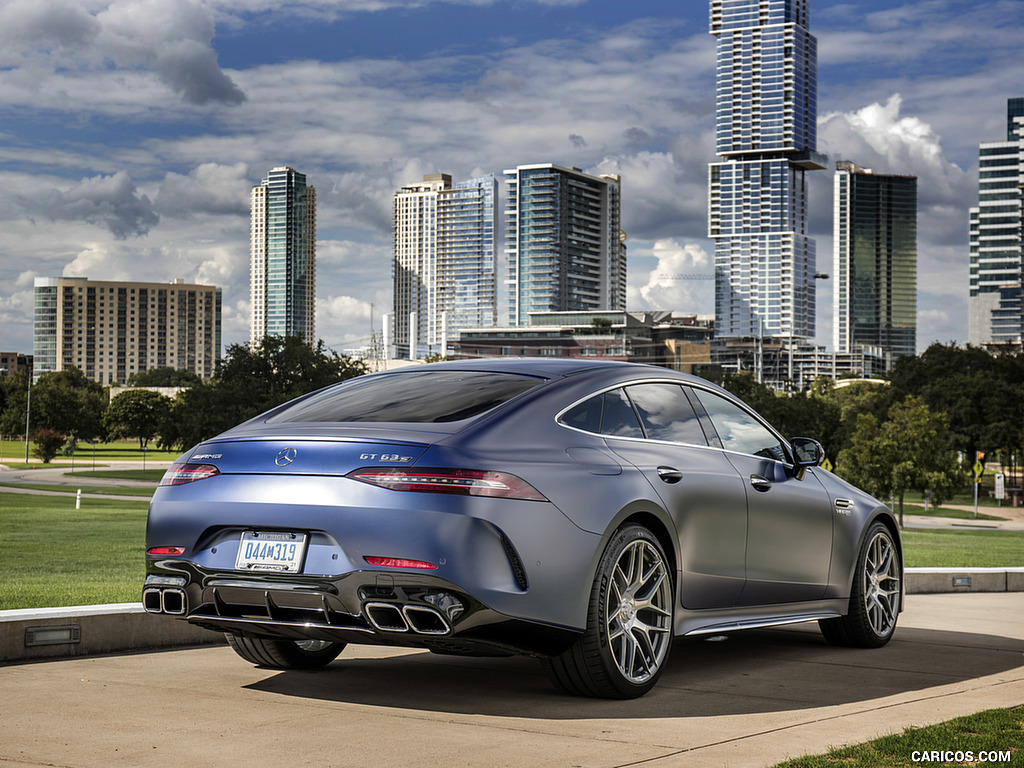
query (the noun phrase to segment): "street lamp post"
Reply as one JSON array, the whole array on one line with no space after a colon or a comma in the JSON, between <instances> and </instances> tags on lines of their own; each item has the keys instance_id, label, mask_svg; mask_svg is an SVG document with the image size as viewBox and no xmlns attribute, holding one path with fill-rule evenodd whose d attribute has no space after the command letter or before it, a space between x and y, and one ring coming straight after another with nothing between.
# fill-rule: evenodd
<instances>
[{"instance_id":1,"label":"street lamp post","mask_svg":"<svg viewBox=\"0 0 1024 768\"><path fill-rule=\"evenodd\" d=\"M28 380L28 388L26 412L25 453L25 463L28 464L29 458L29 442L30 420L31 393L32 389L32 375L30 372Z\"/></svg>"}]
</instances>

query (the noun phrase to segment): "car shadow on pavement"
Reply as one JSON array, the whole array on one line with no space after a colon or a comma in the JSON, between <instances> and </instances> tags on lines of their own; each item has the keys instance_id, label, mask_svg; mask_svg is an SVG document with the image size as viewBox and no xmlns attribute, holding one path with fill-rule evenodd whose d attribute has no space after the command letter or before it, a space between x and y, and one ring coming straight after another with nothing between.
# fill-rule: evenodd
<instances>
[{"instance_id":1,"label":"car shadow on pavement","mask_svg":"<svg viewBox=\"0 0 1024 768\"><path fill-rule=\"evenodd\" d=\"M827 645L813 625L782 629L748 631L702 640L678 639L658 686L642 699L619 701L578 698L560 693L548 682L536 660L525 658L466 658L403 651L401 655L359 659L359 647L348 648L327 668L312 672L269 672L265 679L246 687L261 692L321 700L422 711L549 719L699 717L764 713L841 705L924 690L1024 668L1024 642L1004 637L922 629L901 629L886 647L875 650L840 648Z\"/></svg>"}]
</instances>

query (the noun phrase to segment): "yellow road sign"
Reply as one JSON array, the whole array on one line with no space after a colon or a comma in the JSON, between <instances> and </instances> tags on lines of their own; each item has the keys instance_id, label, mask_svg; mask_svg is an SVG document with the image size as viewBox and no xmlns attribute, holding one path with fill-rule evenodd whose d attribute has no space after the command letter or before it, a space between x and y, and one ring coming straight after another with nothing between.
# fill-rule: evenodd
<instances>
[{"instance_id":1,"label":"yellow road sign","mask_svg":"<svg viewBox=\"0 0 1024 768\"><path fill-rule=\"evenodd\" d=\"M976 461L973 467L973 471L976 477L979 478L983 475L984 471L984 467L980 461Z\"/></svg>"}]
</instances>

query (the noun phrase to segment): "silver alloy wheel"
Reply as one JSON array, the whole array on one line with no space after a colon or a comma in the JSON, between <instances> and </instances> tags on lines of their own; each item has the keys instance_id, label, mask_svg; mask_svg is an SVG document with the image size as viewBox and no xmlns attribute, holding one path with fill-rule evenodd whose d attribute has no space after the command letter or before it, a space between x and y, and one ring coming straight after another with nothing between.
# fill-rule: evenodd
<instances>
[{"instance_id":1,"label":"silver alloy wheel","mask_svg":"<svg viewBox=\"0 0 1024 768\"><path fill-rule=\"evenodd\" d=\"M893 631L900 608L901 590L901 580L897 554L891 537L885 531L878 531L868 544L863 569L863 596L865 612L872 631L879 637L886 637Z\"/></svg>"},{"instance_id":2,"label":"silver alloy wheel","mask_svg":"<svg viewBox=\"0 0 1024 768\"><path fill-rule=\"evenodd\" d=\"M606 599L607 638L611 655L623 677L634 684L645 682L658 670L665 659L671 640L672 597L670 580L666 566L657 549L647 541L641 539L632 542L623 550L615 565Z\"/></svg>"}]
</instances>

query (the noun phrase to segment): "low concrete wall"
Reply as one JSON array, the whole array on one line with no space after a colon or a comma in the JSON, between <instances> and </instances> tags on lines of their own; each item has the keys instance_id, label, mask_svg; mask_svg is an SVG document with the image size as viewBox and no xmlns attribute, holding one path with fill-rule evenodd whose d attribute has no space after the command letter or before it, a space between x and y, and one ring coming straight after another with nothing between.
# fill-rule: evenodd
<instances>
[{"instance_id":1,"label":"low concrete wall","mask_svg":"<svg viewBox=\"0 0 1024 768\"><path fill-rule=\"evenodd\" d=\"M0 663L75 656L155 650L196 645L224 643L223 634L201 629L174 618L146 613L139 603L0 611Z\"/></svg>"},{"instance_id":2,"label":"low concrete wall","mask_svg":"<svg viewBox=\"0 0 1024 768\"><path fill-rule=\"evenodd\" d=\"M195 627L179 619L146 613L139 603L0 611L0 664L6 663L86 655L145 651L225 643L222 634ZM907 594L974 592L1024 592L1024 568L907 568L905 586Z\"/></svg>"},{"instance_id":3,"label":"low concrete wall","mask_svg":"<svg viewBox=\"0 0 1024 768\"><path fill-rule=\"evenodd\" d=\"M1024 568L906 568L905 586L907 594L951 593L966 592L1015 592L1024 591Z\"/></svg>"}]
</instances>

